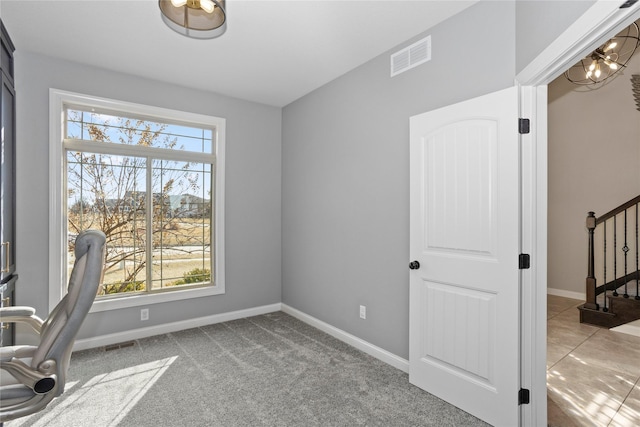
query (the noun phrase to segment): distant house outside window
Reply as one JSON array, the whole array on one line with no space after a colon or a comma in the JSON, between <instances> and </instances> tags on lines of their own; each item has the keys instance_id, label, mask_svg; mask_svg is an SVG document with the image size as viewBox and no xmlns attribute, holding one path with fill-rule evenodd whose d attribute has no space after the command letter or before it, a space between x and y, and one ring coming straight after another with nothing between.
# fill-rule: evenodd
<instances>
[{"instance_id":1,"label":"distant house outside window","mask_svg":"<svg viewBox=\"0 0 640 427\"><path fill-rule=\"evenodd\" d=\"M223 201L222 192L224 149L224 119L60 92L56 92L62 119L61 130L62 180L62 226L66 235L61 274L69 274L75 260L73 255L75 236L85 229L100 229L107 235L107 253L104 278L96 301L132 296L140 296L208 288L215 294L224 292L223 273L223 217L220 213ZM182 299L190 296L183 293Z\"/></svg>"}]
</instances>

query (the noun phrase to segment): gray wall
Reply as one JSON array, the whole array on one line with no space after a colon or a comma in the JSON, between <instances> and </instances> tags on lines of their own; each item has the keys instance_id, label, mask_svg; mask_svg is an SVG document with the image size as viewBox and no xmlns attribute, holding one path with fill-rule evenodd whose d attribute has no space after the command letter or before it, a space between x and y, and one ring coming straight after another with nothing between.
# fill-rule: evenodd
<instances>
[{"instance_id":1,"label":"gray wall","mask_svg":"<svg viewBox=\"0 0 640 427\"><path fill-rule=\"evenodd\" d=\"M629 62L625 71L608 80L606 84L594 90L572 84L562 75L549 84L548 129L549 152L548 171L548 287L556 290L584 294L586 290L588 234L585 225L586 212L593 211L600 216L640 194L640 112L636 108L631 88L630 75L640 73L640 55L636 54ZM596 235L596 277L599 285L603 284L601 226ZM618 251L623 245L624 227L618 226ZM618 252L618 275L624 270L624 257ZM613 278L613 259L608 259L608 280ZM613 253L611 234L612 229L609 225L609 255ZM632 240L633 230L627 236ZM623 224L621 216L618 225ZM635 247L632 241L628 247Z\"/></svg>"},{"instance_id":2,"label":"gray wall","mask_svg":"<svg viewBox=\"0 0 640 427\"><path fill-rule=\"evenodd\" d=\"M226 118L226 294L151 306L150 321L139 322L139 308L135 308L90 314L81 331L79 338L112 333L280 302L281 292L281 109L239 100L86 66L48 57L18 51L16 55L17 127L18 137L17 160L17 265L20 277L16 294L17 304L34 306L40 316L46 316L48 301L48 201L49 87L58 89Z\"/></svg>"},{"instance_id":3,"label":"gray wall","mask_svg":"<svg viewBox=\"0 0 640 427\"><path fill-rule=\"evenodd\" d=\"M408 150L409 116L512 86L515 75L593 2L484 1L424 33L432 35L433 61L390 79L388 52L291 104L282 110L41 56L17 52L18 128L20 145L18 149L18 266L21 274L17 302L35 306L40 314L46 312L48 247L43 241L48 235L48 174L48 91L50 87L227 118L227 265L227 291L225 295L154 306L150 321L140 324L138 308L91 314L80 337L105 334L283 301L287 304L402 357L408 357L409 154ZM358 319L358 305L367 305L367 321ZM398 47L405 47L422 35Z\"/></svg>"},{"instance_id":4,"label":"gray wall","mask_svg":"<svg viewBox=\"0 0 640 427\"><path fill-rule=\"evenodd\" d=\"M409 213L409 116L511 86L515 75L515 5L510 2L482 2L426 32L432 36L432 61L393 78L389 78L389 54L382 55L284 108L283 121L283 302L291 306L404 358L408 358ZM487 46L499 53L500 67L487 59ZM359 320L358 309L360 304L367 306L367 320Z\"/></svg>"},{"instance_id":5,"label":"gray wall","mask_svg":"<svg viewBox=\"0 0 640 427\"><path fill-rule=\"evenodd\" d=\"M544 0L516 0L516 41L517 45L516 60L516 71L520 72L579 17L591 6L597 1L593 0L548 1ZM493 47L488 47L489 51L494 51Z\"/></svg>"}]
</instances>

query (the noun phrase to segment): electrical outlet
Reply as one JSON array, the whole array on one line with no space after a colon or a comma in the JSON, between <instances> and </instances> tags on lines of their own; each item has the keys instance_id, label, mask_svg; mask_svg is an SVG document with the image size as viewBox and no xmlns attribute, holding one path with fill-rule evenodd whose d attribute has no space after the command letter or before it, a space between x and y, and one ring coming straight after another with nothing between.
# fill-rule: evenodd
<instances>
[{"instance_id":1,"label":"electrical outlet","mask_svg":"<svg viewBox=\"0 0 640 427\"><path fill-rule=\"evenodd\" d=\"M145 321L149 319L149 309L147 308L145 308L140 310L140 319L141 321Z\"/></svg>"},{"instance_id":2,"label":"electrical outlet","mask_svg":"<svg viewBox=\"0 0 640 427\"><path fill-rule=\"evenodd\" d=\"M366 306L362 305L360 305L359 314L361 319L366 319Z\"/></svg>"}]
</instances>

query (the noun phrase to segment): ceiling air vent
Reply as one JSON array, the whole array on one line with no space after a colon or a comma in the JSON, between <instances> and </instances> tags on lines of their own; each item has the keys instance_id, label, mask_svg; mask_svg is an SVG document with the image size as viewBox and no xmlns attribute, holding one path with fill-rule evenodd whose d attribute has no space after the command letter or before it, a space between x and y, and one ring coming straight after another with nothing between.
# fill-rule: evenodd
<instances>
[{"instance_id":1,"label":"ceiling air vent","mask_svg":"<svg viewBox=\"0 0 640 427\"><path fill-rule=\"evenodd\" d=\"M427 36L427 37L391 55L391 77L392 77L417 66L430 60L431 58L431 36Z\"/></svg>"}]
</instances>

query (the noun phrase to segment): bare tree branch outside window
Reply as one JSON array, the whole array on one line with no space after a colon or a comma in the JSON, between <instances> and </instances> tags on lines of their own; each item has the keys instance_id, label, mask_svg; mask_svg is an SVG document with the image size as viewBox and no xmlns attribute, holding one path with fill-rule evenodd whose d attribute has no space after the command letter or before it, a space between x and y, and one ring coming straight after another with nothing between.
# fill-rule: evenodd
<instances>
[{"instance_id":1,"label":"bare tree branch outside window","mask_svg":"<svg viewBox=\"0 0 640 427\"><path fill-rule=\"evenodd\" d=\"M67 206L69 241L69 259L72 266L74 236L81 231L90 228L100 229L106 234L108 251L106 263L105 282L100 290L101 295L162 290L169 287L202 285L211 283L212 211L212 164L190 161L161 159L137 150L135 155L124 154L116 148L120 146L152 147L160 149L211 152L211 130L199 129L84 111L67 110L67 139L105 143L107 150L67 151Z\"/></svg>"}]
</instances>

